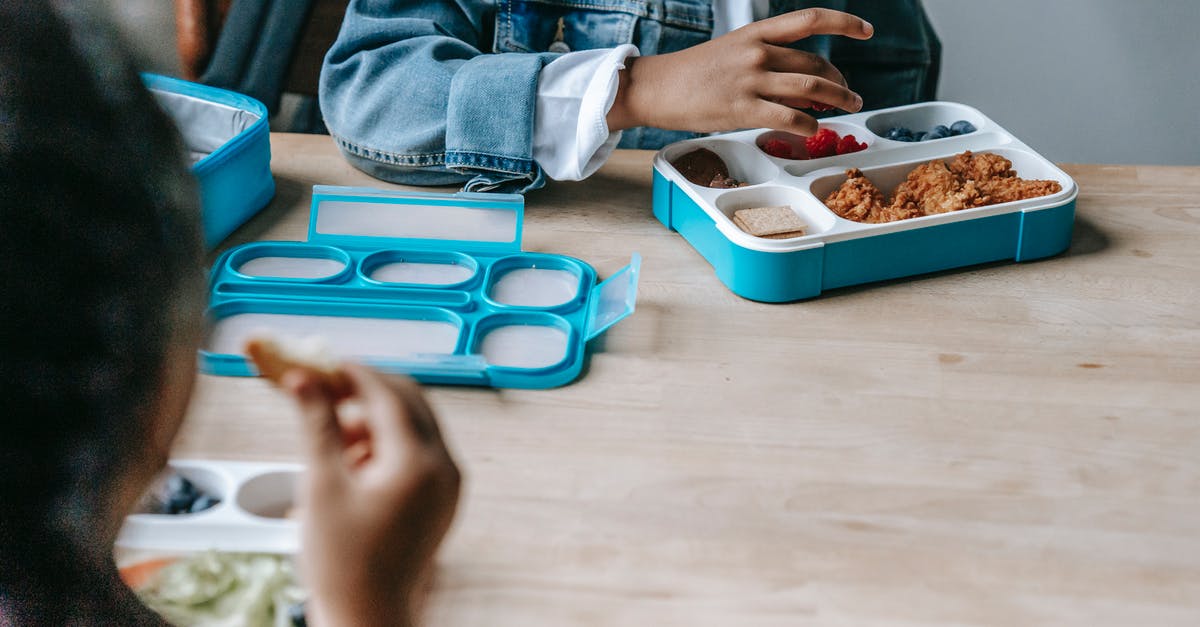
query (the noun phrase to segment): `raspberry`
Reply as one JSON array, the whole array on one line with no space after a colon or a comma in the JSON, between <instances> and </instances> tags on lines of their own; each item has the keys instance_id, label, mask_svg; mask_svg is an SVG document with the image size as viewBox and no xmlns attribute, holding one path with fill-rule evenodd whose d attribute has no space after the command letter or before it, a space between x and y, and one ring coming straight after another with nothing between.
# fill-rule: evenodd
<instances>
[{"instance_id":1,"label":"raspberry","mask_svg":"<svg viewBox=\"0 0 1200 627\"><path fill-rule=\"evenodd\" d=\"M793 152L792 146L787 142L781 139L775 138L766 140L761 149L766 153L774 157L786 159L791 159Z\"/></svg>"},{"instance_id":2,"label":"raspberry","mask_svg":"<svg viewBox=\"0 0 1200 627\"><path fill-rule=\"evenodd\" d=\"M854 135L847 135L838 142L836 149L836 153L839 155L848 154L864 150L868 147L866 143L859 143Z\"/></svg>"},{"instance_id":3,"label":"raspberry","mask_svg":"<svg viewBox=\"0 0 1200 627\"><path fill-rule=\"evenodd\" d=\"M809 108L814 111L821 112L825 112L833 110L834 108L833 106L821 103L816 103L814 102Z\"/></svg>"},{"instance_id":4,"label":"raspberry","mask_svg":"<svg viewBox=\"0 0 1200 627\"><path fill-rule=\"evenodd\" d=\"M839 135L834 131L830 129L820 129L817 134L806 139L806 147L811 159L833 156L837 153L837 148L839 140Z\"/></svg>"}]
</instances>

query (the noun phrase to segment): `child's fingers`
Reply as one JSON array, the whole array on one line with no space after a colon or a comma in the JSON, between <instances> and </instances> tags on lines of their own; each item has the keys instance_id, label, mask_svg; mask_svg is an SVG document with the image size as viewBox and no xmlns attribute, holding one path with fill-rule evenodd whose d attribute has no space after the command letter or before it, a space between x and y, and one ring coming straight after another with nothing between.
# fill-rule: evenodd
<instances>
[{"instance_id":1,"label":"child's fingers","mask_svg":"<svg viewBox=\"0 0 1200 627\"><path fill-rule=\"evenodd\" d=\"M753 126L767 127L773 130L784 131L808 137L816 134L820 126L816 119L792 107L777 103L764 100L759 100L753 111L753 119L748 121Z\"/></svg>"},{"instance_id":2,"label":"child's fingers","mask_svg":"<svg viewBox=\"0 0 1200 627\"><path fill-rule=\"evenodd\" d=\"M413 426L423 441L434 443L441 443L441 435L439 425L432 409L428 404L419 384L409 377L390 377L386 380L393 388L397 394L406 400Z\"/></svg>"},{"instance_id":3,"label":"child's fingers","mask_svg":"<svg viewBox=\"0 0 1200 627\"><path fill-rule=\"evenodd\" d=\"M869 39L873 34L873 26L860 18L844 12L820 8L812 8L791 12L763 20L752 24L753 34L765 42L782 45L788 44L815 35L840 35L857 39Z\"/></svg>"},{"instance_id":4,"label":"child's fingers","mask_svg":"<svg viewBox=\"0 0 1200 627\"><path fill-rule=\"evenodd\" d=\"M419 425L420 418L414 415L412 399L409 395L397 389L374 370L356 363L343 364L343 369L352 382L364 404L367 427L370 431L374 457L389 464L401 464L408 454L426 438L426 430Z\"/></svg>"},{"instance_id":5,"label":"child's fingers","mask_svg":"<svg viewBox=\"0 0 1200 627\"><path fill-rule=\"evenodd\" d=\"M342 471L340 463L343 443L336 410L336 401L322 384L320 375L297 367L283 374L280 384L296 401L302 416L310 452L310 472L324 479L338 480Z\"/></svg>"},{"instance_id":6,"label":"child's fingers","mask_svg":"<svg viewBox=\"0 0 1200 627\"><path fill-rule=\"evenodd\" d=\"M765 47L767 51L767 61L764 69L777 72L812 75L821 77L846 87L847 83L842 73L829 61L821 56L802 51L775 45L769 45Z\"/></svg>"},{"instance_id":7,"label":"child's fingers","mask_svg":"<svg viewBox=\"0 0 1200 627\"><path fill-rule=\"evenodd\" d=\"M764 84L760 91L762 96L784 104L799 100L830 105L849 112L858 112L862 106L862 100L857 94L843 86L823 78L809 75L782 73L768 73Z\"/></svg>"}]
</instances>

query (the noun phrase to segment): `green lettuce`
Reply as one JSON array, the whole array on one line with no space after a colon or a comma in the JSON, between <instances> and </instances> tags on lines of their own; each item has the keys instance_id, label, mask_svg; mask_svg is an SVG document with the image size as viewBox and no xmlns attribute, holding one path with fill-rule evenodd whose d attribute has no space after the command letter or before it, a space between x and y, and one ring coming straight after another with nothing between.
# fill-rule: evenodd
<instances>
[{"instance_id":1,"label":"green lettuce","mask_svg":"<svg viewBox=\"0 0 1200 627\"><path fill-rule=\"evenodd\" d=\"M170 622L181 627L290 627L289 608L303 601L306 596L297 581L291 557L267 554L219 553L210 551L184 558L165 567L137 592L142 601Z\"/></svg>"}]
</instances>

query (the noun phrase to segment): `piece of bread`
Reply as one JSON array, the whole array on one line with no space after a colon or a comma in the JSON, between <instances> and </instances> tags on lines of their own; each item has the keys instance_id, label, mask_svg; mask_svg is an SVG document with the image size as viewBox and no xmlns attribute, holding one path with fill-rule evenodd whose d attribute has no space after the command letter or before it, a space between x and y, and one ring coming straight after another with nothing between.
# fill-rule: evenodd
<instances>
[{"instance_id":1,"label":"piece of bread","mask_svg":"<svg viewBox=\"0 0 1200 627\"><path fill-rule=\"evenodd\" d=\"M350 380L338 367L337 362L323 347L311 342L304 345L286 345L271 339L263 338L257 338L247 341L245 352L254 363L261 375L279 385L285 373L293 369L301 369L317 374L328 391L337 398L351 396L352 388Z\"/></svg>"},{"instance_id":2,"label":"piece of bread","mask_svg":"<svg viewBox=\"0 0 1200 627\"><path fill-rule=\"evenodd\" d=\"M735 211L732 217L732 222L739 228L752 236L770 239L784 239L805 236L807 226L790 206L783 205L742 209Z\"/></svg>"}]
</instances>

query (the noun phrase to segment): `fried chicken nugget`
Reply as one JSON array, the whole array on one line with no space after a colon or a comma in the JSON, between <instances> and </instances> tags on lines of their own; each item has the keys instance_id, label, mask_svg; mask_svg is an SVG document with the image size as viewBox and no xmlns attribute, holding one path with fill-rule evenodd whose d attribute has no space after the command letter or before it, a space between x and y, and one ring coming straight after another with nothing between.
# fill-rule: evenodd
<instances>
[{"instance_id":1,"label":"fried chicken nugget","mask_svg":"<svg viewBox=\"0 0 1200 627\"><path fill-rule=\"evenodd\" d=\"M985 181L997 178L1012 178L1017 177L1010 160L994 153L973 153L969 150L957 155L949 165L948 169L963 180Z\"/></svg>"},{"instance_id":2,"label":"fried chicken nugget","mask_svg":"<svg viewBox=\"0 0 1200 627\"><path fill-rule=\"evenodd\" d=\"M916 167L898 187L895 196L912 199L924 215L940 214L977 206L981 194L974 184L967 185L940 160L934 160Z\"/></svg>"},{"instance_id":3,"label":"fried chicken nugget","mask_svg":"<svg viewBox=\"0 0 1200 627\"><path fill-rule=\"evenodd\" d=\"M869 223L884 223L913 218L925 215L916 200L903 195L896 195L891 203L877 208L864 222Z\"/></svg>"},{"instance_id":4,"label":"fried chicken nugget","mask_svg":"<svg viewBox=\"0 0 1200 627\"><path fill-rule=\"evenodd\" d=\"M884 197L881 191L857 168L853 168L847 171L847 180L825 199L825 203L833 212L843 218L854 221L865 222L873 214L877 213L884 205Z\"/></svg>"},{"instance_id":5,"label":"fried chicken nugget","mask_svg":"<svg viewBox=\"0 0 1200 627\"><path fill-rule=\"evenodd\" d=\"M956 156L949 168L968 182L975 182L981 190L991 201L985 204L997 204L1039 197L1059 193L1063 187L1058 182L1050 180L1029 180L1018 178L1009 160L998 155L990 153L973 154L969 151Z\"/></svg>"},{"instance_id":6,"label":"fried chicken nugget","mask_svg":"<svg viewBox=\"0 0 1200 627\"><path fill-rule=\"evenodd\" d=\"M991 199L990 205L1011 202L1055 194L1063 190L1061 184L1052 180L1029 180L1017 178L998 178L983 183L981 187Z\"/></svg>"}]
</instances>

